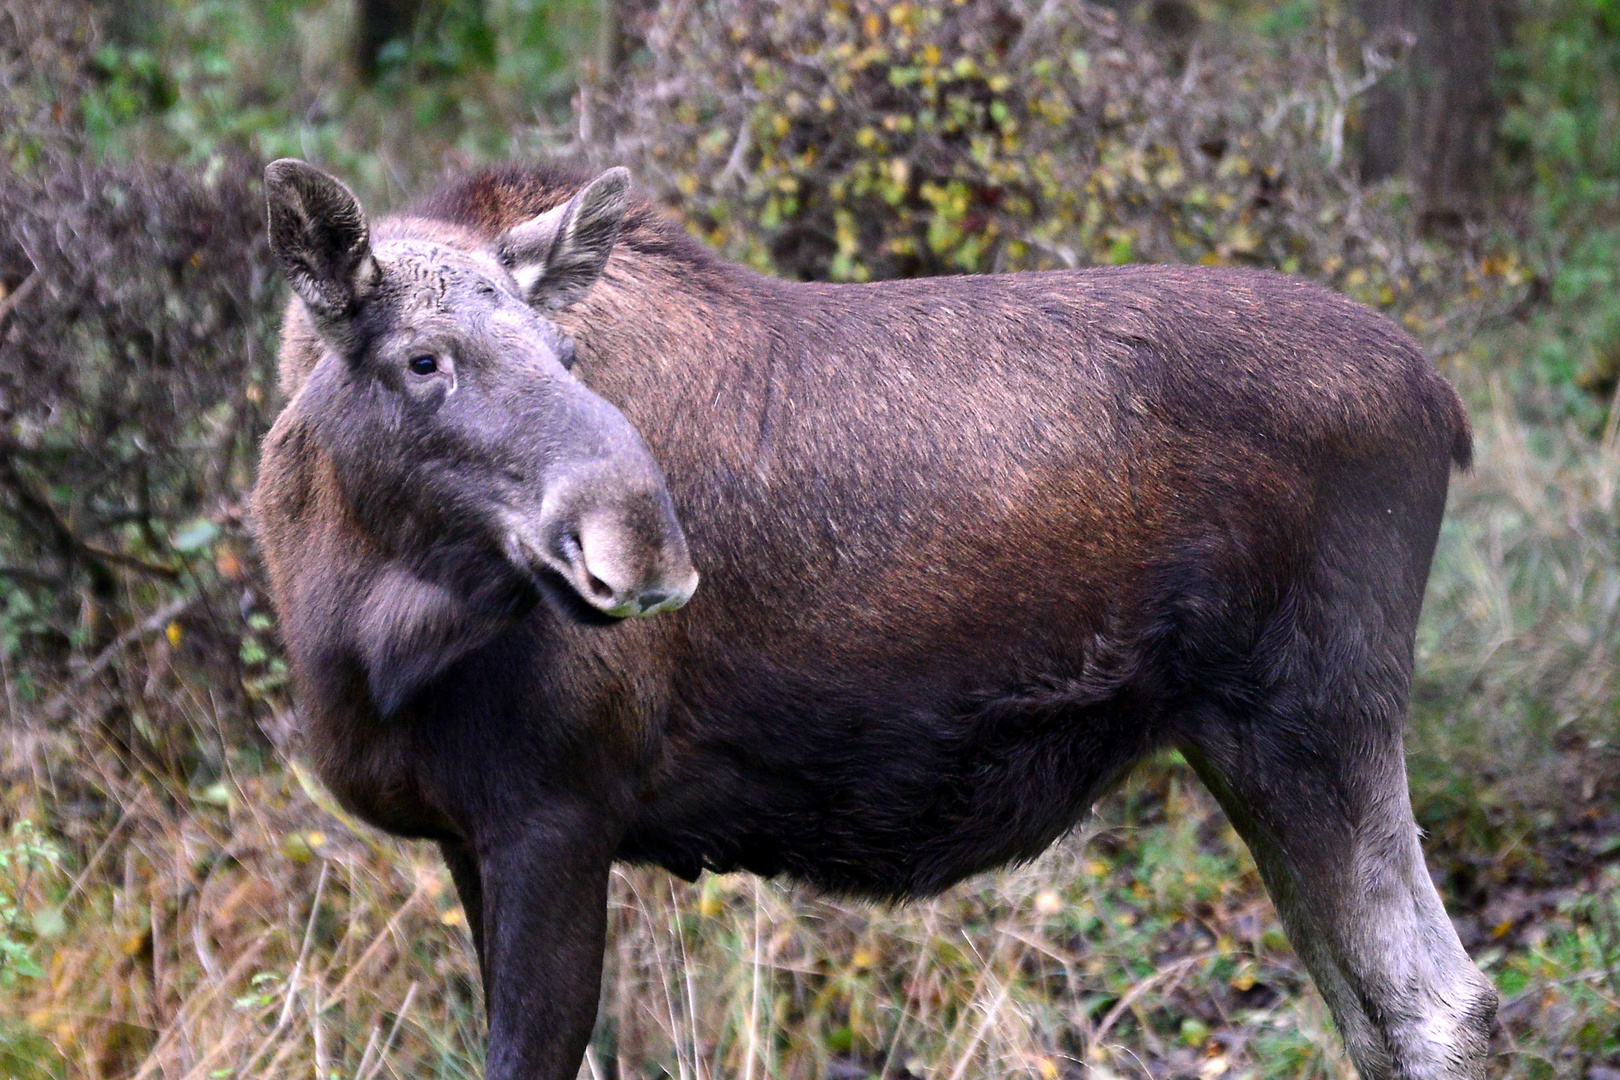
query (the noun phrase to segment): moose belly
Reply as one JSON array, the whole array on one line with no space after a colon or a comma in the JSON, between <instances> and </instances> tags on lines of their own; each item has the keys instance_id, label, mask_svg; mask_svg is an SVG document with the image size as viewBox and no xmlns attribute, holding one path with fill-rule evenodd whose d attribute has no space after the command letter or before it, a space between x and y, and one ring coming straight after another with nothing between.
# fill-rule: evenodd
<instances>
[{"instance_id":1,"label":"moose belly","mask_svg":"<svg viewBox=\"0 0 1620 1080\"><path fill-rule=\"evenodd\" d=\"M1076 677L1046 679L996 693L953 694L949 700L930 702L925 693L885 695L830 694L822 687L777 699L791 703L705 719L701 735L682 740L620 852L628 860L654 862L690 879L703 869L789 875L840 892L894 898L934 893L970 874L1036 855L1074 824L1117 777L1158 741L1156 711L1127 692Z\"/></svg>"}]
</instances>

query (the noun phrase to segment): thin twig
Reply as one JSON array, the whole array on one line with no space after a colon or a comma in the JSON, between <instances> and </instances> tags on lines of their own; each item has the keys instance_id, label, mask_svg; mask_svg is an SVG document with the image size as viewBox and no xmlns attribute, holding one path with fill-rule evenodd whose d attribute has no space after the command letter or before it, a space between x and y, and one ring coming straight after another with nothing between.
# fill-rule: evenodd
<instances>
[{"instance_id":1,"label":"thin twig","mask_svg":"<svg viewBox=\"0 0 1620 1080\"><path fill-rule=\"evenodd\" d=\"M989 1008L963 1051L949 1080L961 1080L971 1059L990 1027L994 1022L1010 996L1010 985L1003 983L994 1002Z\"/></svg>"},{"instance_id":2,"label":"thin twig","mask_svg":"<svg viewBox=\"0 0 1620 1080\"><path fill-rule=\"evenodd\" d=\"M165 606L136 626L120 635L87 664L73 675L68 688L58 693L39 709L39 715L48 723L57 723L65 719L72 706L71 694L103 672L120 653L139 640L161 631L195 604L198 598L192 595L178 599Z\"/></svg>"},{"instance_id":3,"label":"thin twig","mask_svg":"<svg viewBox=\"0 0 1620 1080\"><path fill-rule=\"evenodd\" d=\"M249 966L256 961L267 945L270 931L265 931L234 961L222 980L187 999L161 1034L136 1075L135 1080L145 1080L152 1072L161 1068L160 1055L175 1039L182 1037L184 1023L193 1018L212 1002L221 991L236 981ZM231 1043L223 1038L185 1074L184 1080L191 1080L227 1050Z\"/></svg>"},{"instance_id":4,"label":"thin twig","mask_svg":"<svg viewBox=\"0 0 1620 1080\"><path fill-rule=\"evenodd\" d=\"M753 915L753 949L751 977L752 984L747 1029L747 1044L744 1080L754 1080L756 1058L758 1047L758 1031L761 991L762 950L761 943L762 933L761 886L757 877L753 881L754 890Z\"/></svg>"},{"instance_id":5,"label":"thin twig","mask_svg":"<svg viewBox=\"0 0 1620 1080\"><path fill-rule=\"evenodd\" d=\"M350 968L338 985L328 997L329 1003L341 1000L355 977L363 971L378 949L397 932L398 925L406 915L426 893L419 884L409 897L404 901L377 936Z\"/></svg>"},{"instance_id":6,"label":"thin twig","mask_svg":"<svg viewBox=\"0 0 1620 1080\"><path fill-rule=\"evenodd\" d=\"M0 330L2 330L15 309L38 285L42 278L39 272L35 270L20 284L0 302Z\"/></svg>"},{"instance_id":7,"label":"thin twig","mask_svg":"<svg viewBox=\"0 0 1620 1080\"><path fill-rule=\"evenodd\" d=\"M126 806L118 820L107 834L83 869L74 881L68 892L58 907L58 912L65 914L68 906L82 890L90 876L98 866L101 860L110 849L112 842L128 821L132 820L131 812Z\"/></svg>"},{"instance_id":8,"label":"thin twig","mask_svg":"<svg viewBox=\"0 0 1620 1080\"><path fill-rule=\"evenodd\" d=\"M410 1007L419 984L414 980L410 985L399 1010L396 1014L388 1035L381 1045L369 1076L360 1077L360 1080L371 1080L385 1061L392 1047L393 1042Z\"/></svg>"},{"instance_id":9,"label":"thin twig","mask_svg":"<svg viewBox=\"0 0 1620 1080\"><path fill-rule=\"evenodd\" d=\"M330 864L323 861L316 894L312 903L299 956L287 984L285 1002L275 1025L270 1033L237 1071L237 1076L245 1076L281 1035L289 1020L296 997L297 988L312 940L314 926L324 891Z\"/></svg>"},{"instance_id":10,"label":"thin twig","mask_svg":"<svg viewBox=\"0 0 1620 1080\"><path fill-rule=\"evenodd\" d=\"M1208 951L1184 958L1138 981L1112 1008L1098 1027L1094 1039L1094 1045L1100 1045L1116 1021L1142 996L1160 982L1172 976L1180 977L1188 969L1198 963L1215 957L1219 953Z\"/></svg>"}]
</instances>

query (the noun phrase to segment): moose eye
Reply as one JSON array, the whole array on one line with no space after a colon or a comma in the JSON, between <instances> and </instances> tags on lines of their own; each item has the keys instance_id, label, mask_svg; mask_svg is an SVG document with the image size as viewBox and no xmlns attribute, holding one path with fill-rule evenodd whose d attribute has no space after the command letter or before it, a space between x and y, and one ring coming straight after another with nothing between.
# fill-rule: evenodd
<instances>
[{"instance_id":1,"label":"moose eye","mask_svg":"<svg viewBox=\"0 0 1620 1080\"><path fill-rule=\"evenodd\" d=\"M407 366L412 373L421 376L427 376L435 374L438 370L438 363L436 357L428 354L423 354L411 358L408 362Z\"/></svg>"}]
</instances>

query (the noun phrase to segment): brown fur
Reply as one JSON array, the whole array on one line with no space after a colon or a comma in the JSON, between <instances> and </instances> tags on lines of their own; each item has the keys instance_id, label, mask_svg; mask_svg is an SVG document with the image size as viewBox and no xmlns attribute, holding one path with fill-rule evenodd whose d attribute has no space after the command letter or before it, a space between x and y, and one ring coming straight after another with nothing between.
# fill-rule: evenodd
<instances>
[{"instance_id":1,"label":"brown fur","mask_svg":"<svg viewBox=\"0 0 1620 1080\"><path fill-rule=\"evenodd\" d=\"M492 824L548 805L588 806L608 857L654 860L690 877L705 867L791 873L839 889L898 896L937 890L965 874L1038 853L1142 754L1182 744L1241 816L1251 844L1327 852L1405 796L1399 746L1417 617L1452 464L1466 465L1471 438L1459 399L1406 334L1368 310L1312 283L1249 270L1149 266L848 285L782 282L721 261L643 203L632 205L601 281L556 321L578 344L577 377L631 420L660 464L703 584L685 609L647 621L588 626L544 603L447 672L400 716L381 722L343 665L297 670L309 742L333 790L382 827L442 839L464 892L488 888ZM291 582L373 557L303 427L298 395L324 346L296 300L285 322L281 381L292 403L267 441L256 505L279 610L295 604ZM568 200L578 179L516 166L467 178L376 229L474 251L507 229ZM1477 1076L1466 1035L1454 1074L1420 1069L1421 1039L1365 1010L1358 937L1307 955L1368 1075L1406 1063L1412 1076ZM1277 894L1309 938L1316 910L1363 918L1331 873L1295 869ZM1453 964L1462 1015L1477 1029L1486 994ZM1409 861L1416 846L1396 821L1387 857ZM1288 795L1294 773L1317 785ZM335 602L317 618L351 618Z\"/></svg>"}]
</instances>

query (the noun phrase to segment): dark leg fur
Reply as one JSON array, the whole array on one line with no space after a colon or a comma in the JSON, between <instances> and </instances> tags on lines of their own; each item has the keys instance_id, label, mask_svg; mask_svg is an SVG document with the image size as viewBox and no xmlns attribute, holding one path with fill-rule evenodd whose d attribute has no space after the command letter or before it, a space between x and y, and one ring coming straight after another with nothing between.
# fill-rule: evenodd
<instances>
[{"instance_id":1,"label":"dark leg fur","mask_svg":"<svg viewBox=\"0 0 1620 1080\"><path fill-rule=\"evenodd\" d=\"M1392 558L1386 582L1320 572L1285 604L1255 660L1258 701L1242 707L1228 702L1197 717L1184 741L1187 756L1247 842L1294 944L1327 1001L1364 1080L1483 1080L1497 996L1462 948L1426 868L1408 793L1402 741L1417 607L1411 579ZM1426 571L1427 552L1415 561Z\"/></svg>"},{"instance_id":2,"label":"dark leg fur","mask_svg":"<svg viewBox=\"0 0 1620 1080\"><path fill-rule=\"evenodd\" d=\"M479 839L475 860L466 859L459 850L448 858L462 897L477 896L478 917L468 905L468 917L480 942L489 1030L486 1080L573 1080L595 1021L605 940L607 890L615 832L582 807L561 804L547 807L517 830Z\"/></svg>"}]
</instances>

